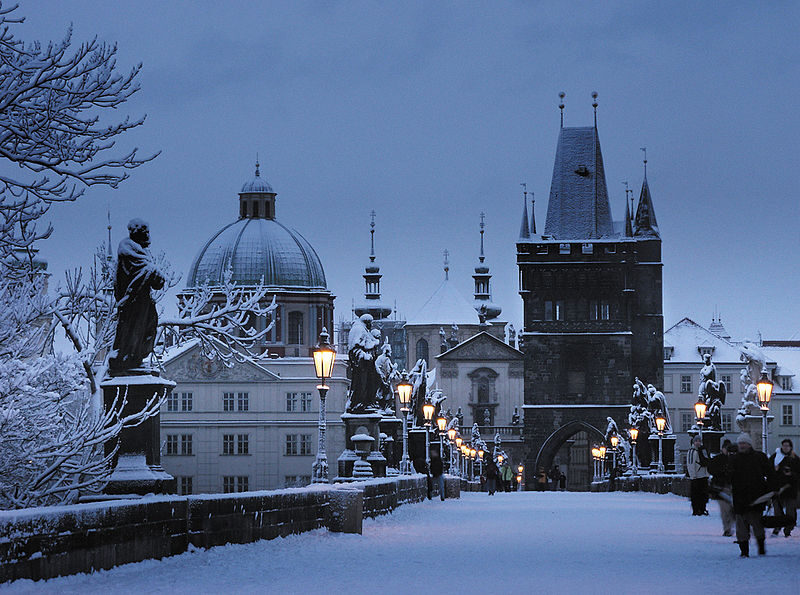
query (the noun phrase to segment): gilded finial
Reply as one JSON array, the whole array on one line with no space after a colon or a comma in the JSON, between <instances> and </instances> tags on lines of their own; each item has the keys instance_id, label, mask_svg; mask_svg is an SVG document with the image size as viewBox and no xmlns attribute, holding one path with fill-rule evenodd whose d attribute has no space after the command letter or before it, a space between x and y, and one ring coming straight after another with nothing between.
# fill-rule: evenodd
<instances>
[{"instance_id":1,"label":"gilded finial","mask_svg":"<svg viewBox=\"0 0 800 595\"><path fill-rule=\"evenodd\" d=\"M255 175L256 177L260 177L260 166L258 152L257 153L255 166Z\"/></svg>"},{"instance_id":2,"label":"gilded finial","mask_svg":"<svg viewBox=\"0 0 800 595\"><path fill-rule=\"evenodd\" d=\"M644 173L646 179L647 159L647 149L646 147L642 147L639 149L643 152L644 156L643 160L644 168Z\"/></svg>"},{"instance_id":3,"label":"gilded finial","mask_svg":"<svg viewBox=\"0 0 800 595\"><path fill-rule=\"evenodd\" d=\"M594 111L594 121L595 129L597 126L597 110L598 104L597 100L598 94L596 91L593 91L591 95L593 100L592 106Z\"/></svg>"},{"instance_id":4,"label":"gilded finial","mask_svg":"<svg viewBox=\"0 0 800 595\"><path fill-rule=\"evenodd\" d=\"M485 260L484 249L484 239L485 217L485 213L481 211L480 216L480 242L481 240L480 249L480 253L479 260L482 264Z\"/></svg>"},{"instance_id":5,"label":"gilded finial","mask_svg":"<svg viewBox=\"0 0 800 595\"><path fill-rule=\"evenodd\" d=\"M564 117L564 109L565 105L564 104L565 92L561 91L559 94L559 98L560 100L559 105L561 122L561 126L563 129Z\"/></svg>"},{"instance_id":6,"label":"gilded finial","mask_svg":"<svg viewBox=\"0 0 800 595\"><path fill-rule=\"evenodd\" d=\"M446 248L443 252L444 260L444 264L445 280L449 280L449 252Z\"/></svg>"},{"instance_id":7,"label":"gilded finial","mask_svg":"<svg viewBox=\"0 0 800 595\"><path fill-rule=\"evenodd\" d=\"M371 218L370 228L371 240L370 262L375 262L374 240L375 226L375 221L376 213L373 209L370 214Z\"/></svg>"}]
</instances>

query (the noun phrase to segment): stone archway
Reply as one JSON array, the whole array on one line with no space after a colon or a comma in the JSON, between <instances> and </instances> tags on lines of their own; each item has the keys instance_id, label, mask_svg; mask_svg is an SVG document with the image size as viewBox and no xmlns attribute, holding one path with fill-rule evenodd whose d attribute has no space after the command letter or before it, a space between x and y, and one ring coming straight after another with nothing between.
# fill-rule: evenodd
<instances>
[{"instance_id":1,"label":"stone archway","mask_svg":"<svg viewBox=\"0 0 800 595\"><path fill-rule=\"evenodd\" d=\"M602 442L604 439L604 434L598 429L585 421L577 420L573 420L560 427L547 438L540 449L537 456L533 476L535 482L538 477L538 470L543 469L548 472L552 467L556 456L559 451L570 438L581 432L586 432L590 442Z\"/></svg>"}]
</instances>

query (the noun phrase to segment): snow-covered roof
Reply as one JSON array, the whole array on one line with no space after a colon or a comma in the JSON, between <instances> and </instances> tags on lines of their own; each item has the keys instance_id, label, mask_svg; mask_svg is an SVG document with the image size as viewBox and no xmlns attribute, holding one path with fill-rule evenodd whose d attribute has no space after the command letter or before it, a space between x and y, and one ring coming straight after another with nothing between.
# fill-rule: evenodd
<instances>
[{"instance_id":1,"label":"snow-covered roof","mask_svg":"<svg viewBox=\"0 0 800 595\"><path fill-rule=\"evenodd\" d=\"M407 325L428 325L433 324L446 325L455 324L459 325L466 324L480 324L479 317L471 302L460 293L449 279L445 279L430 298L426 302L418 312L407 321Z\"/></svg>"},{"instance_id":2,"label":"snow-covered roof","mask_svg":"<svg viewBox=\"0 0 800 595\"><path fill-rule=\"evenodd\" d=\"M665 332L664 337L664 347L673 347L674 351L670 360L680 362L702 362L702 357L698 348L703 347L713 347L712 361L732 363L741 362L741 350L734 344L714 334L689 318L684 318Z\"/></svg>"},{"instance_id":3,"label":"snow-covered roof","mask_svg":"<svg viewBox=\"0 0 800 595\"><path fill-rule=\"evenodd\" d=\"M612 221L599 138L595 127L565 127L560 130L555 160L544 234L557 239L589 239L615 235Z\"/></svg>"},{"instance_id":4,"label":"snow-covered roof","mask_svg":"<svg viewBox=\"0 0 800 595\"><path fill-rule=\"evenodd\" d=\"M776 347L768 346L762 348L769 360L773 360L777 363L777 367L775 371L776 376L789 376L794 377L793 382L794 388L792 392L796 392L800 391L800 348L796 347ZM780 386L776 383L775 390L780 391Z\"/></svg>"},{"instance_id":5,"label":"snow-covered roof","mask_svg":"<svg viewBox=\"0 0 800 595\"><path fill-rule=\"evenodd\" d=\"M659 237L659 232L648 184L646 174L645 175L635 216L635 227L634 236L646 236Z\"/></svg>"}]
</instances>

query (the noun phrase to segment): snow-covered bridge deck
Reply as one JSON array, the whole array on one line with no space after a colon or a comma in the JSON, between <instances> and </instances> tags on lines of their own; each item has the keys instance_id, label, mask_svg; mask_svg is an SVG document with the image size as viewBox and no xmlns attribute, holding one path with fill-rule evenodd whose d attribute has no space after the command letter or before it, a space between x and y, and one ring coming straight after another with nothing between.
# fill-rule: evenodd
<instances>
[{"instance_id":1,"label":"snow-covered bridge deck","mask_svg":"<svg viewBox=\"0 0 800 595\"><path fill-rule=\"evenodd\" d=\"M331 534L323 529L282 539L196 551L160 561L147 561L89 575L65 577L38 583L23 580L1 589L14 593L197 593L304 593L320 591L358 593L525 593L534 592L586 593L633 592L666 593L686 592L719 593L759 592L800 593L800 532L788 539L768 536L766 557L741 559L732 538L724 538L714 502L710 504L711 517L690 517L689 502L676 496L632 493L525 493L521 494L464 494L460 500L436 501L404 506L387 516L364 522L364 535Z\"/></svg>"}]
</instances>

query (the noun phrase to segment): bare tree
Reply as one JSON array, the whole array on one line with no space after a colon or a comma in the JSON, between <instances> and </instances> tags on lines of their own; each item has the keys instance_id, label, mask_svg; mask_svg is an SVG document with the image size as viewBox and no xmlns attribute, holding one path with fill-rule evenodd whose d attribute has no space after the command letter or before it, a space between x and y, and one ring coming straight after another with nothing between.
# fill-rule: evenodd
<instances>
[{"instance_id":1,"label":"bare tree","mask_svg":"<svg viewBox=\"0 0 800 595\"><path fill-rule=\"evenodd\" d=\"M53 202L74 201L90 186L100 185L114 188L129 176L128 171L154 158L157 154L140 159L136 148L113 156L109 154L120 135L143 124L145 117L107 122L105 115L116 112L139 88L136 78L141 68L141 63L122 74L116 64L117 47L93 40L73 46L71 27L61 42L26 43L15 37L14 29L24 22L24 17L16 16L17 5L6 7L0 0L0 158L7 163L18 166L19 173L13 176L8 168L0 169L0 258L5 258L15 250L30 249L34 242L49 236L53 228L37 229L37 223Z\"/></svg>"}]
</instances>

